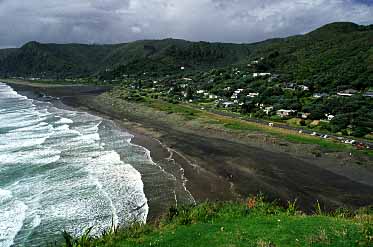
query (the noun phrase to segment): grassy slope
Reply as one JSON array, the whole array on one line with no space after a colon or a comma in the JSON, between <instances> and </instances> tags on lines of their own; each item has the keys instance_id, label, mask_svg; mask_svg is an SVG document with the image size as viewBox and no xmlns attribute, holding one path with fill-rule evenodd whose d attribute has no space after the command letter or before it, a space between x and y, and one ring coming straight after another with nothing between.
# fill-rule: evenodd
<instances>
[{"instance_id":1,"label":"grassy slope","mask_svg":"<svg viewBox=\"0 0 373 247\"><path fill-rule=\"evenodd\" d=\"M216 246L339 246L369 246L373 240L372 216L367 212L351 215L344 213L337 213L330 215L319 213L311 216L307 216L295 210L292 204L288 209L284 209L257 198L252 208L248 209L244 204L232 203L204 203L197 206L173 209L157 224L141 226L137 225L127 229L116 230L115 232L109 233L98 239L91 239L84 237L71 246L108 246Z\"/></svg>"}]
</instances>

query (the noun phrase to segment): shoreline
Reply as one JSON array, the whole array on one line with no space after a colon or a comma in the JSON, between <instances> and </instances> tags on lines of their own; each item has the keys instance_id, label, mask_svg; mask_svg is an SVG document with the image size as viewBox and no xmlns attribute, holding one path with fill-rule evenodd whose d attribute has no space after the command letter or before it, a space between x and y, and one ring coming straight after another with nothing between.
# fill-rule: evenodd
<instances>
[{"instance_id":1,"label":"shoreline","mask_svg":"<svg viewBox=\"0 0 373 247\"><path fill-rule=\"evenodd\" d=\"M313 205L318 199L328 209L344 206L354 208L373 204L373 185L368 181L373 181L373 170L353 165L348 159L342 162L339 158L327 157L318 158L286 152L266 144L257 144L255 139L250 141L235 139L237 136L230 137L225 133L214 133L214 130L203 130L189 129L184 126L177 126L169 121L165 121L155 113L149 112L143 112L141 107L130 103L124 107L118 106L109 99L98 96L104 92L94 93L87 93L67 87L47 87L22 84L6 83L19 91L30 91L34 93L42 92L55 97L62 97L61 102L70 107L95 114L114 121L119 126L135 136L130 142L148 149L154 162L167 162L173 158L174 162L183 169L182 174L185 178L186 186L197 202L208 200L213 201L238 201L243 200L250 194L257 194L261 191L272 200L280 199L280 203L285 204L289 200L299 199L299 208L307 212L312 211ZM171 168L166 163L166 169ZM165 208L163 213L169 208Z\"/></svg>"},{"instance_id":2,"label":"shoreline","mask_svg":"<svg viewBox=\"0 0 373 247\"><path fill-rule=\"evenodd\" d=\"M149 160L157 166L161 162L167 162L171 159L178 163L185 163L182 157L172 155L172 151L170 150L158 140L146 135L140 131L138 131L134 128L129 128L129 126L124 126L124 123L104 113L92 110L82 106L75 106L71 104L68 99L64 99L66 92L73 95L72 97L79 97L83 95L96 96L107 90L94 86L94 87L82 85L66 86L61 85L44 87L40 84L31 86L27 83L13 84L15 83L6 83L19 93L26 96L31 99L47 101L53 104L57 108L69 110L85 112L113 122L114 126L122 131L130 133L133 136L129 142L130 145L137 146L145 150L148 155ZM177 205L176 193L171 200L160 202L159 200L155 202L149 201L148 194L150 194L151 186L143 182L145 195L148 199L149 211L147 222L152 222L156 221L171 207ZM192 204L195 204L195 201L191 194L184 184L183 185L187 193L192 197ZM142 174L142 179L144 178L144 174ZM161 166L160 169L164 169Z\"/></svg>"}]
</instances>

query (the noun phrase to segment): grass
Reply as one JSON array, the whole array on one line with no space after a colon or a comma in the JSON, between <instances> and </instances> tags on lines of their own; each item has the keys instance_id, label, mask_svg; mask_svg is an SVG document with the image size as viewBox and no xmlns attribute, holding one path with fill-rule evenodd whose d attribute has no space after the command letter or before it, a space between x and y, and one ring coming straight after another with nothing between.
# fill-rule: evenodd
<instances>
[{"instance_id":1,"label":"grass","mask_svg":"<svg viewBox=\"0 0 373 247\"><path fill-rule=\"evenodd\" d=\"M252 197L246 205L242 203L204 203L194 206L171 208L166 216L161 219L157 224L145 225L136 224L129 228L112 231L99 238L90 238L87 234L78 239L67 238L66 246L70 247L85 246L119 246L178 246L182 247L205 246L213 247L218 246L292 246L373 246L373 216L369 210L354 213L344 210L337 211L332 214L319 213L314 215L306 215L296 210L296 203L289 203L289 208L282 208L273 203L267 203L260 197Z\"/></svg>"},{"instance_id":2,"label":"grass","mask_svg":"<svg viewBox=\"0 0 373 247\"><path fill-rule=\"evenodd\" d=\"M170 103L156 100L147 100L147 105L160 111L162 111L166 112L170 114L174 113L182 115L188 119L189 120L197 118L200 115L201 111L179 104Z\"/></svg>"},{"instance_id":3,"label":"grass","mask_svg":"<svg viewBox=\"0 0 373 247\"><path fill-rule=\"evenodd\" d=\"M348 151L355 150L350 146L335 142L331 140L321 139L321 138L298 133L292 130L271 127L261 124L246 121L229 117L222 116L210 113L204 113L204 116L210 120L208 121L218 120L214 122L216 122L223 126L224 128L237 131L263 132L287 141L295 143L309 144L313 145L317 145L325 151ZM373 153L372 151L367 151L366 153Z\"/></svg>"}]
</instances>

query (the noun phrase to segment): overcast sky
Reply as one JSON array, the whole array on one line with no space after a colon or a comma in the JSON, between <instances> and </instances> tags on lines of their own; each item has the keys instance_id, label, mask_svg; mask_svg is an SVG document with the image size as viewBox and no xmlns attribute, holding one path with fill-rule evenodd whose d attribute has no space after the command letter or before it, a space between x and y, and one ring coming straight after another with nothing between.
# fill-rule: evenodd
<instances>
[{"instance_id":1,"label":"overcast sky","mask_svg":"<svg viewBox=\"0 0 373 247\"><path fill-rule=\"evenodd\" d=\"M349 21L361 24L373 24L373 0L228 0L0 0L0 47L17 47L29 41L64 43L76 42L81 43L117 43L145 39L178 38L196 41L247 42L252 42L274 37L281 37L308 32L324 24L336 21Z\"/></svg>"}]
</instances>

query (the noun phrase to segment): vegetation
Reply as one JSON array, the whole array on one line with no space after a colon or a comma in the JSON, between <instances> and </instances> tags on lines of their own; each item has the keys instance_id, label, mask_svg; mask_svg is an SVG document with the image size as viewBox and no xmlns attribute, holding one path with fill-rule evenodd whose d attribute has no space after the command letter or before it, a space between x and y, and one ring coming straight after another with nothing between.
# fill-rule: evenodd
<instances>
[{"instance_id":1,"label":"vegetation","mask_svg":"<svg viewBox=\"0 0 373 247\"><path fill-rule=\"evenodd\" d=\"M341 209L331 213L327 213L322 210L322 206L318 203L315 204L315 213L311 215L306 215L297 210L296 201L288 203L288 207L281 207L273 203L265 202L262 197L251 197L246 204L240 203L203 203L196 206L184 206L177 208L170 208L169 213L156 223L145 225L135 224L128 228L122 229L114 229L97 238L89 236L89 229L83 237L75 239L66 233L64 235L67 247L82 246L178 246L280 246L371 246L373 242L373 221L372 208L361 209L355 212L345 209Z\"/></svg>"}]
</instances>

